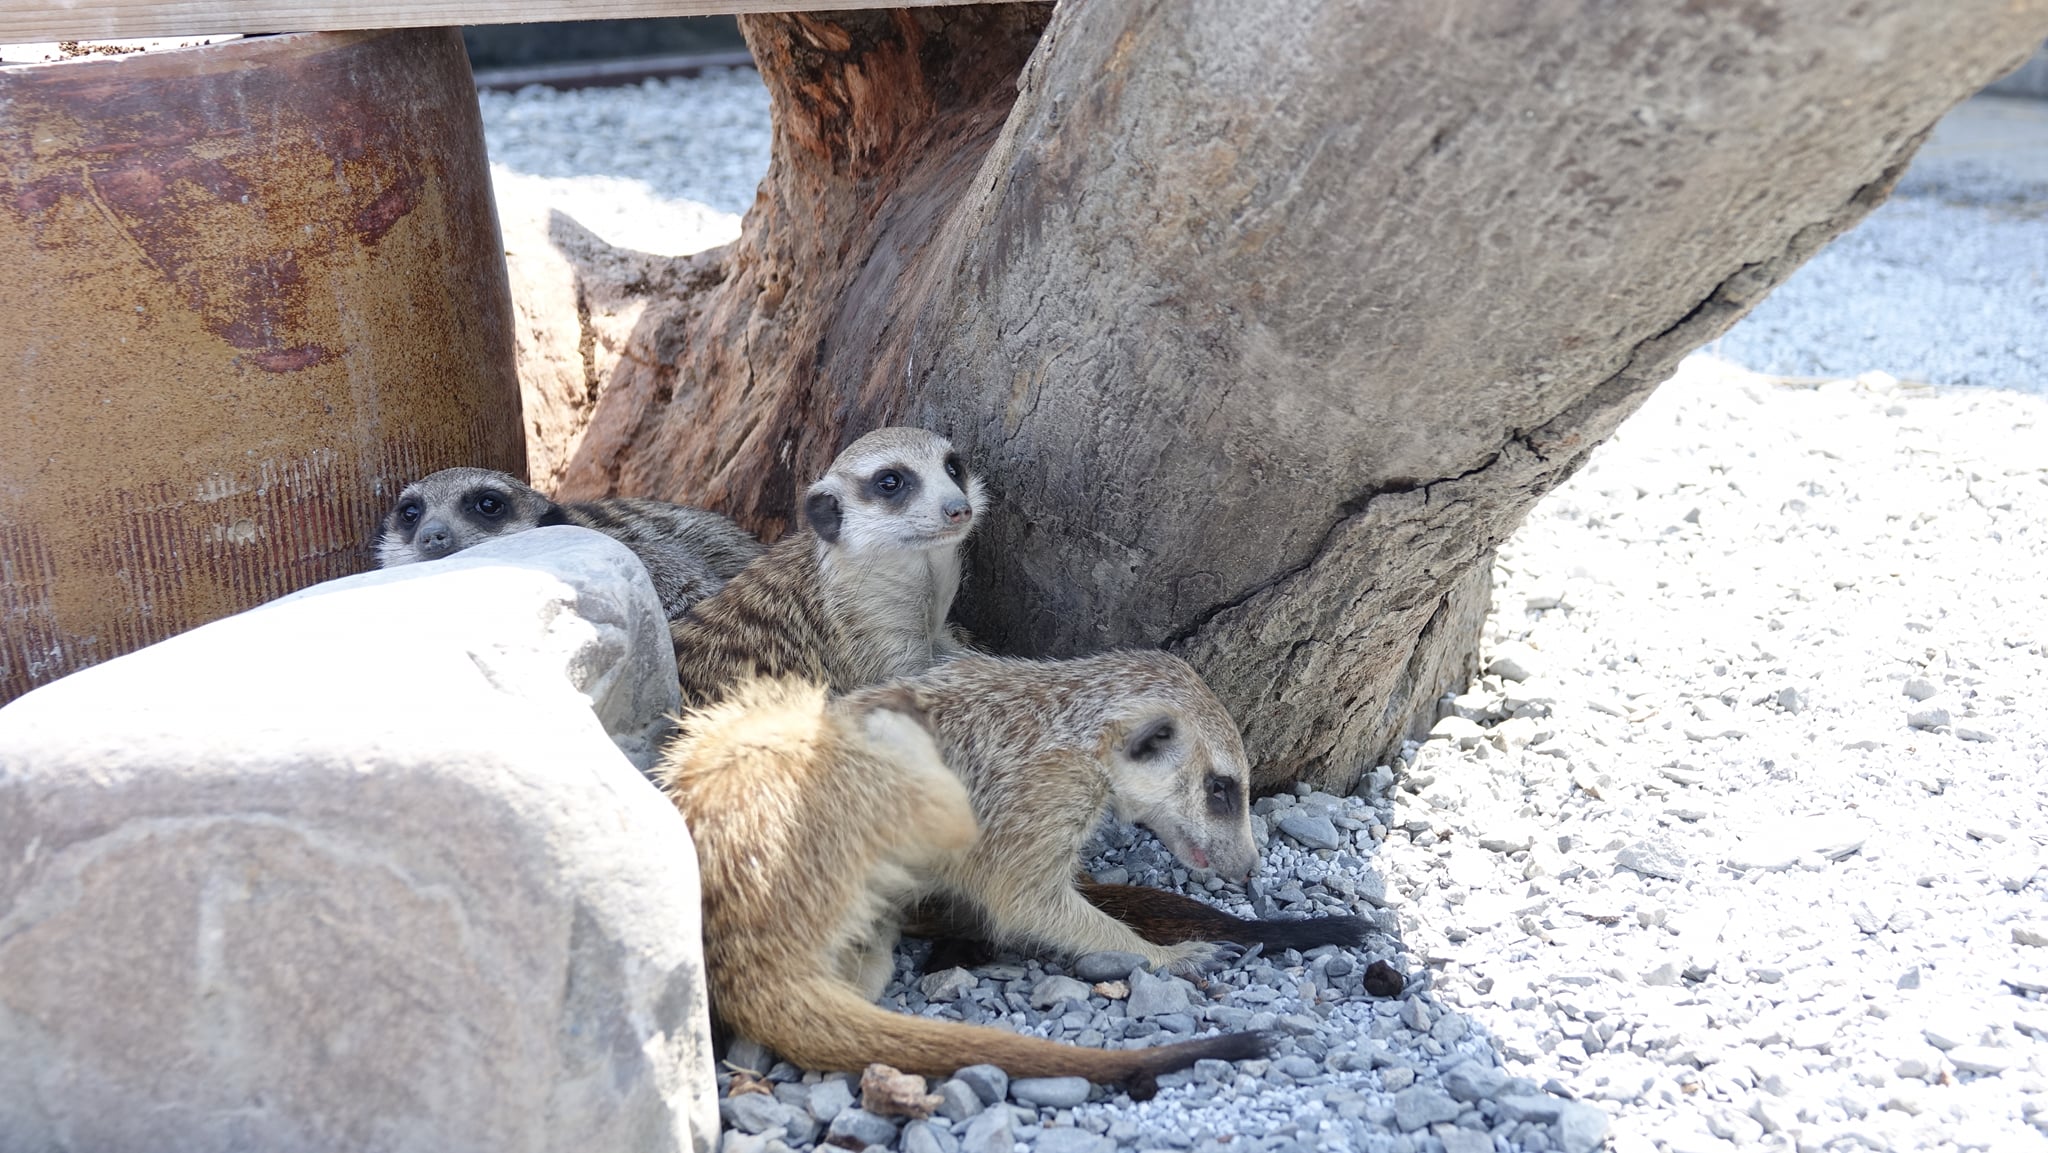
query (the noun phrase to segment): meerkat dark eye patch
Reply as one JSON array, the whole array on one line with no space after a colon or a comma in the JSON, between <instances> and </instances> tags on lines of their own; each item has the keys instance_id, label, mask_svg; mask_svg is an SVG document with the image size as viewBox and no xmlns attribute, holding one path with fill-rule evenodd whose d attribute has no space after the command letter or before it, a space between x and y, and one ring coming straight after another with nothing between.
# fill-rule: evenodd
<instances>
[{"instance_id":1,"label":"meerkat dark eye patch","mask_svg":"<svg viewBox=\"0 0 2048 1153\"><path fill-rule=\"evenodd\" d=\"M1171 746L1176 736L1175 726L1171 718L1158 718L1140 727L1127 743L1126 752L1131 759L1142 761L1156 758Z\"/></svg>"},{"instance_id":2,"label":"meerkat dark eye patch","mask_svg":"<svg viewBox=\"0 0 2048 1153\"><path fill-rule=\"evenodd\" d=\"M566 525L571 524L566 512L561 505L550 503L547 509L537 520L536 527L544 527Z\"/></svg>"},{"instance_id":3,"label":"meerkat dark eye patch","mask_svg":"<svg viewBox=\"0 0 2048 1153\"><path fill-rule=\"evenodd\" d=\"M1241 806L1241 792L1239 784L1234 778L1211 775L1207 783L1207 804L1211 815L1219 817L1233 816Z\"/></svg>"},{"instance_id":4,"label":"meerkat dark eye patch","mask_svg":"<svg viewBox=\"0 0 2048 1153\"><path fill-rule=\"evenodd\" d=\"M818 538L829 544L838 541L842 519L840 499L828 492L813 492L807 496L804 505L804 517L807 524Z\"/></svg>"},{"instance_id":5,"label":"meerkat dark eye patch","mask_svg":"<svg viewBox=\"0 0 2048 1153\"><path fill-rule=\"evenodd\" d=\"M964 485L966 477L966 469L961 459L957 453L948 453L944 460L944 470L947 476L958 484Z\"/></svg>"},{"instance_id":6,"label":"meerkat dark eye patch","mask_svg":"<svg viewBox=\"0 0 2048 1153\"><path fill-rule=\"evenodd\" d=\"M492 490L485 489L472 492L467 503L470 509L478 516L493 521L501 519L510 511L511 505L508 499L502 494Z\"/></svg>"},{"instance_id":7,"label":"meerkat dark eye patch","mask_svg":"<svg viewBox=\"0 0 2048 1153\"><path fill-rule=\"evenodd\" d=\"M867 481L864 487L867 498L894 504L900 504L912 498L921 489L921 480L915 471L904 466L896 465L877 470Z\"/></svg>"},{"instance_id":8,"label":"meerkat dark eye patch","mask_svg":"<svg viewBox=\"0 0 2048 1153\"><path fill-rule=\"evenodd\" d=\"M408 526L416 524L424 514L424 505L418 500L409 499L400 503L396 511L399 521Z\"/></svg>"}]
</instances>

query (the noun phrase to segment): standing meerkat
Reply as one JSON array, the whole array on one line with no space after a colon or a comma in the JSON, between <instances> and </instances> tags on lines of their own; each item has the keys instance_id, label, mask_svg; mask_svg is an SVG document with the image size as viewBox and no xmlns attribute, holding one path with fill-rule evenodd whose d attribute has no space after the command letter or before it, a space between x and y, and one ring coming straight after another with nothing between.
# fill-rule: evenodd
<instances>
[{"instance_id":1,"label":"standing meerkat","mask_svg":"<svg viewBox=\"0 0 2048 1153\"><path fill-rule=\"evenodd\" d=\"M1266 1054L1270 1041L1260 1033L1238 1033L1137 1050L1090 1050L992 1028L893 1013L872 1003L889 973L894 910L916 890L922 877L976 843L976 821L968 790L943 761L912 693L887 686L832 700L823 685L792 680L751 680L732 687L720 703L691 714L663 760L662 784L690 826L701 867L706 967L713 1013L725 1024L807 1069L859 1070L876 1061L928 1076L946 1076L967 1065L994 1063L1016 1077L1081 1075L1095 1082L1123 1082L1134 1098L1153 1095L1156 1077L1206 1058L1245 1059Z\"/></svg>"},{"instance_id":2,"label":"standing meerkat","mask_svg":"<svg viewBox=\"0 0 2048 1153\"><path fill-rule=\"evenodd\" d=\"M922 671L939 659L962 649L946 621L961 577L961 550L982 503L982 485L945 437L920 429L894 426L867 433L839 454L802 502L806 527L777 544L722 589L671 625L684 708L713 703L736 682L755 676L797 676L843 691Z\"/></svg>"},{"instance_id":3,"label":"standing meerkat","mask_svg":"<svg viewBox=\"0 0 2048 1153\"><path fill-rule=\"evenodd\" d=\"M1165 652L1133 650L1052 662L964 654L920 674L849 695L852 706L907 693L927 717L945 762L968 788L982 833L970 851L932 863L920 888L924 923L958 927L995 944L1048 948L1071 954L1113 950L1138 954L1160 969L1189 969L1214 955L1218 941L1308 949L1324 944L1359 945L1366 939L1366 921L1347 916L1261 921L1237 918L1191 898L1137 886L1078 885L1084 846L1105 813L1151 830L1181 862L1239 881L1259 862L1249 812L1249 768L1237 727L1222 704L1189 664Z\"/></svg>"},{"instance_id":4,"label":"standing meerkat","mask_svg":"<svg viewBox=\"0 0 2048 1153\"><path fill-rule=\"evenodd\" d=\"M614 498L558 504L507 473L473 468L442 469L407 486L383 521L375 547L380 568L443 558L491 538L548 526L570 524L605 533L629 547L647 568L668 618L674 621L699 601L711 595L765 550L759 541L721 514L668 502L637 498Z\"/></svg>"}]
</instances>

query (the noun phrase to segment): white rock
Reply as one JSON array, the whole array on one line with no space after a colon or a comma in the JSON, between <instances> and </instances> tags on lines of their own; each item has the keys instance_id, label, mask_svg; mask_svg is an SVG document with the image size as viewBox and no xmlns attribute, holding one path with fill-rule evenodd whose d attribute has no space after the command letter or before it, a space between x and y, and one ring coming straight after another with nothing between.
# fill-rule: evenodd
<instances>
[{"instance_id":1,"label":"white rock","mask_svg":"<svg viewBox=\"0 0 2048 1153\"><path fill-rule=\"evenodd\" d=\"M1979 1045L1959 1045L1947 1050L1947 1058L1959 1071L1983 1074L1995 1074L2004 1072L2022 1063L2022 1055L2012 1050Z\"/></svg>"},{"instance_id":2,"label":"white rock","mask_svg":"<svg viewBox=\"0 0 2048 1153\"><path fill-rule=\"evenodd\" d=\"M1492 655L1484 671L1505 681L1524 682L1541 671L1543 664L1540 654L1527 643L1508 641L1494 647Z\"/></svg>"},{"instance_id":3,"label":"white rock","mask_svg":"<svg viewBox=\"0 0 2048 1153\"><path fill-rule=\"evenodd\" d=\"M566 526L501 538L442 561L337 580L71 675L0 709L0 846L36 845L34 868L0 868L0 1100L33 1083L35 1108L7 1111L8 1144L28 1147L297 1149L380 1142L397 1133L414 1148L710 1148L719 1132L701 960L696 863L684 822L621 752L647 753L677 698L666 624L642 564L609 537Z\"/></svg>"},{"instance_id":4,"label":"white rock","mask_svg":"<svg viewBox=\"0 0 2048 1153\"><path fill-rule=\"evenodd\" d=\"M1931 707L1917 710L1909 710L1907 714L1907 723L1910 728L1917 730L1931 731L1950 727L1952 722L1949 710L1942 707Z\"/></svg>"},{"instance_id":5,"label":"white rock","mask_svg":"<svg viewBox=\"0 0 2048 1153\"><path fill-rule=\"evenodd\" d=\"M2048 922L2018 922L2010 926L2011 938L2015 944L2033 947L2048 947Z\"/></svg>"},{"instance_id":6,"label":"white rock","mask_svg":"<svg viewBox=\"0 0 2048 1153\"><path fill-rule=\"evenodd\" d=\"M929 1001L944 1002L956 1000L976 986L977 980L974 974L963 968L953 967L926 975L918 981L919 992Z\"/></svg>"},{"instance_id":7,"label":"white rock","mask_svg":"<svg viewBox=\"0 0 2048 1153\"><path fill-rule=\"evenodd\" d=\"M1431 740L1447 740L1462 749L1471 749L1484 739L1485 730L1475 722L1453 715L1441 718L1431 729L1429 735Z\"/></svg>"},{"instance_id":8,"label":"white rock","mask_svg":"<svg viewBox=\"0 0 2048 1153\"><path fill-rule=\"evenodd\" d=\"M1905 681L1901 691L1914 701L1925 701L1937 695L1939 688L1926 679L1918 676Z\"/></svg>"}]
</instances>

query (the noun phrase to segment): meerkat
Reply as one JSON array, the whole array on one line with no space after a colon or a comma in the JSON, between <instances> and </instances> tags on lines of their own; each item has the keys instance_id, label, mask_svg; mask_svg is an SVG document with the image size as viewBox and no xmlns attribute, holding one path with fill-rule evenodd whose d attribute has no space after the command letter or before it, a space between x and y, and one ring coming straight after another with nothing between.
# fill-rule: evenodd
<instances>
[{"instance_id":1,"label":"meerkat","mask_svg":"<svg viewBox=\"0 0 2048 1153\"><path fill-rule=\"evenodd\" d=\"M1348 916L1262 921L1243 920L1189 898L1143 887L1079 884L1084 845L1105 814L1150 829L1181 862L1236 880L1247 878L1259 862L1249 811L1249 768L1237 727L1225 707L1188 663L1161 651L1119 651L1071 660L1036 661L968 654L953 658L920 675L849 694L851 707L908 694L927 717L946 765L967 785L982 834L970 850L932 863L919 884L917 922L954 935L964 921L971 935L1002 945L1048 948L1074 955L1109 950L1136 953L1159 969L1189 970L1214 956L1219 941L1297 948L1364 943L1366 921Z\"/></svg>"},{"instance_id":2,"label":"meerkat","mask_svg":"<svg viewBox=\"0 0 2048 1153\"><path fill-rule=\"evenodd\" d=\"M684 708L713 703L734 683L753 676L798 676L844 691L919 671L965 648L947 620L961 577L961 551L982 506L982 485L946 438L918 428L890 427L865 434L837 456L824 476L808 489L802 507L806 527L784 540L671 627Z\"/></svg>"},{"instance_id":3,"label":"meerkat","mask_svg":"<svg viewBox=\"0 0 2048 1153\"><path fill-rule=\"evenodd\" d=\"M714 512L652 499L614 498L559 504L505 473L472 467L440 470L407 486L383 521L375 548L380 569L445 557L488 539L552 525L571 524L605 533L629 547L646 566L669 620L679 618L695 603L711 595L765 550L759 541L728 518Z\"/></svg>"},{"instance_id":4,"label":"meerkat","mask_svg":"<svg viewBox=\"0 0 2048 1153\"><path fill-rule=\"evenodd\" d=\"M876 1062L929 1076L946 1076L967 1065L990 1063L1018 1077L1080 1075L1097 1082L1122 1083L1135 1098L1152 1095L1155 1077L1207 1058L1238 1060L1265 1055L1271 1042L1259 1033L1232 1034L1137 1050L1089 1050L1003 1030L890 1012L872 1003L889 975L892 912L924 882L919 879L972 849L979 831L968 786L946 766L913 692L888 686L834 699L823 684L786 680L750 680L732 687L718 704L692 712L665 756L660 781L690 826L701 867L706 969L713 1014L726 1026L806 1068L856 1070Z\"/></svg>"}]
</instances>

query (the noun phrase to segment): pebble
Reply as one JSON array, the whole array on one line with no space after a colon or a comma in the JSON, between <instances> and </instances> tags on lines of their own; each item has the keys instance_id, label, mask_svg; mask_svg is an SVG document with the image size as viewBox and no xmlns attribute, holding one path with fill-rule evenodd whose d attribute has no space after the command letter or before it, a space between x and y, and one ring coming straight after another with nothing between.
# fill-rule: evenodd
<instances>
[{"instance_id":1,"label":"pebble","mask_svg":"<svg viewBox=\"0 0 2048 1153\"><path fill-rule=\"evenodd\" d=\"M995 1105L1005 1100L1008 1094L1009 1076L999 1067L987 1064L962 1067L955 1072L953 1079L969 1088L985 1106Z\"/></svg>"},{"instance_id":2,"label":"pebble","mask_svg":"<svg viewBox=\"0 0 2048 1153\"><path fill-rule=\"evenodd\" d=\"M918 982L918 991L930 1002L948 1002L956 1000L974 988L978 982L978 978L966 969L954 967L927 975Z\"/></svg>"},{"instance_id":3,"label":"pebble","mask_svg":"<svg viewBox=\"0 0 2048 1153\"><path fill-rule=\"evenodd\" d=\"M911 1121L904 1127L900 1140L901 1153L956 1153L959 1147L958 1142L947 1129L924 1120Z\"/></svg>"},{"instance_id":4,"label":"pebble","mask_svg":"<svg viewBox=\"0 0 2048 1153\"><path fill-rule=\"evenodd\" d=\"M815 1085L809 1095L807 1106L812 1116L821 1123L829 1124L843 1111L852 1107L854 1099L851 1085L845 1079L828 1079Z\"/></svg>"},{"instance_id":5,"label":"pebble","mask_svg":"<svg viewBox=\"0 0 2048 1153\"><path fill-rule=\"evenodd\" d=\"M1414 1086L1395 1093L1393 1104L1395 1124L1404 1132L1413 1132L1435 1123L1453 1121L1465 1110L1461 1104L1440 1090L1426 1086Z\"/></svg>"},{"instance_id":6,"label":"pebble","mask_svg":"<svg viewBox=\"0 0 2048 1153\"><path fill-rule=\"evenodd\" d=\"M828 1125L826 1137L828 1143L856 1148L878 1145L888 1148L897 1141L897 1126L888 1119L855 1107L843 1110Z\"/></svg>"},{"instance_id":7,"label":"pebble","mask_svg":"<svg viewBox=\"0 0 2048 1153\"><path fill-rule=\"evenodd\" d=\"M1139 968L1130 973L1130 993L1125 1002L1127 1016L1134 1021L1163 1015L1183 1013L1189 1008L1191 987L1184 981L1176 977L1155 975Z\"/></svg>"},{"instance_id":8,"label":"pebble","mask_svg":"<svg viewBox=\"0 0 2048 1153\"><path fill-rule=\"evenodd\" d=\"M949 1121L957 1122L963 1121L978 1113L986 1106L979 1094L963 1080L956 1077L941 1082L934 1087L934 1091L940 1098L937 1114Z\"/></svg>"},{"instance_id":9,"label":"pebble","mask_svg":"<svg viewBox=\"0 0 2048 1153\"><path fill-rule=\"evenodd\" d=\"M1145 963L1143 958L1134 953L1111 951L1104 951L1085 954L1075 959L1072 968L1073 975L1080 980L1093 983L1124 980Z\"/></svg>"},{"instance_id":10,"label":"pebble","mask_svg":"<svg viewBox=\"0 0 2048 1153\"><path fill-rule=\"evenodd\" d=\"M787 1124L790 1108L768 1095L757 1093L745 1093L720 1099L719 1112L723 1123L751 1134L757 1134Z\"/></svg>"},{"instance_id":11,"label":"pebble","mask_svg":"<svg viewBox=\"0 0 2048 1153\"><path fill-rule=\"evenodd\" d=\"M1083 1077L1060 1077L1021 1078L1012 1080L1009 1085L1010 1096L1019 1103L1044 1108L1070 1108L1087 1100L1091 1090L1090 1082Z\"/></svg>"},{"instance_id":12,"label":"pebble","mask_svg":"<svg viewBox=\"0 0 2048 1153\"><path fill-rule=\"evenodd\" d=\"M1318 813L1310 813L1294 810L1281 815L1278 823L1281 831L1307 848L1335 850L1345 844L1334 824L1328 816Z\"/></svg>"},{"instance_id":13,"label":"pebble","mask_svg":"<svg viewBox=\"0 0 2048 1153\"><path fill-rule=\"evenodd\" d=\"M1116 1146L1108 1137L1073 1128L1039 1129L1031 1143L1031 1148L1037 1153L1114 1153Z\"/></svg>"},{"instance_id":14,"label":"pebble","mask_svg":"<svg viewBox=\"0 0 2048 1153\"><path fill-rule=\"evenodd\" d=\"M1044 1009L1057 1006L1069 1000L1086 1003L1091 995L1090 986L1081 981L1067 976L1050 975L1043 978L1031 988L1030 1003L1033 1008Z\"/></svg>"},{"instance_id":15,"label":"pebble","mask_svg":"<svg viewBox=\"0 0 2048 1153\"><path fill-rule=\"evenodd\" d=\"M987 1110L969 1120L960 1136L959 1144L961 1153L1012 1153L1014 1141L1012 1115L1008 1109L996 1108Z\"/></svg>"}]
</instances>

